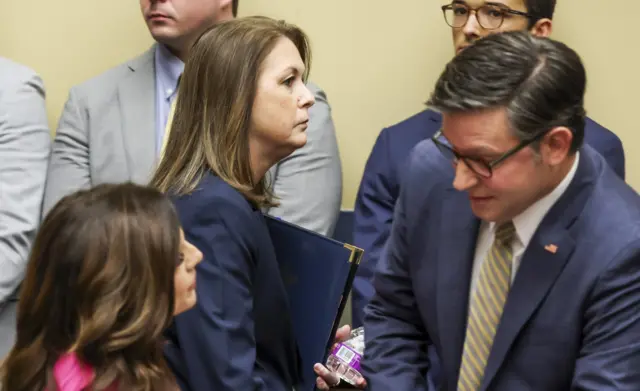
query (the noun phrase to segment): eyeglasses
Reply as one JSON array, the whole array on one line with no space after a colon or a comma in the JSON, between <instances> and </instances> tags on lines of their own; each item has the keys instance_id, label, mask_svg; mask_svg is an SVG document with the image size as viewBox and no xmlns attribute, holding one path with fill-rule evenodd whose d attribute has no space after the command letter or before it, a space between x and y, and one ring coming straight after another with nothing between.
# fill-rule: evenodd
<instances>
[{"instance_id":1,"label":"eyeglasses","mask_svg":"<svg viewBox=\"0 0 640 391\"><path fill-rule=\"evenodd\" d=\"M463 3L455 2L441 7L443 12L446 23L453 28L461 28L465 26L471 13L475 11L477 20L481 27L485 29L498 29L503 23L506 15L515 15L524 16L528 18L533 16L525 12L514 10L506 6L494 4L485 4L477 8L472 8Z\"/></svg>"},{"instance_id":2,"label":"eyeglasses","mask_svg":"<svg viewBox=\"0 0 640 391\"><path fill-rule=\"evenodd\" d=\"M444 138L441 129L431 138L445 158L451 161L454 167L461 161L478 176L485 178L489 178L492 176L494 167L502 163L507 159L515 154L524 148L537 141L547 134L547 131L542 131L531 138L523 141L513 148L508 151L498 158L492 161L488 162L482 159L475 157L464 156L460 154L447 144L449 142L440 140L440 138Z\"/></svg>"}]
</instances>

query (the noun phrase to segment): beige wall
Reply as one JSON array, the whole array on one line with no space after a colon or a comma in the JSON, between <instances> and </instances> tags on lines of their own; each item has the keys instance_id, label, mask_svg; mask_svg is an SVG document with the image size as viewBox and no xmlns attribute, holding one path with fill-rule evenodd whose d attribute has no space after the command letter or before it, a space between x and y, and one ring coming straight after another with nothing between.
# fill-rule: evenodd
<instances>
[{"instance_id":1,"label":"beige wall","mask_svg":"<svg viewBox=\"0 0 640 391\"><path fill-rule=\"evenodd\" d=\"M443 66L452 54L450 31L443 21L439 6L445 0L404 0L400 2L377 0L241 0L240 15L261 14L282 18L300 25L311 36L314 52L312 78L326 90L332 105L341 151L344 174L343 206L352 207L365 161L380 129L403 119L420 110ZM134 0L89 1L85 0L46 1L22 0L0 0L0 54L22 62L36 69L44 78L48 91L48 109L51 125L55 126L70 87L146 49L151 43ZM554 37L565 41L581 54L587 66L589 79L587 107L590 116L617 133L623 141L626 150L628 181L640 191L640 139L634 117L640 85L640 77L635 69L639 61L636 40L623 30L632 29L640 12L640 2L625 0L559 0Z\"/></svg>"}]
</instances>

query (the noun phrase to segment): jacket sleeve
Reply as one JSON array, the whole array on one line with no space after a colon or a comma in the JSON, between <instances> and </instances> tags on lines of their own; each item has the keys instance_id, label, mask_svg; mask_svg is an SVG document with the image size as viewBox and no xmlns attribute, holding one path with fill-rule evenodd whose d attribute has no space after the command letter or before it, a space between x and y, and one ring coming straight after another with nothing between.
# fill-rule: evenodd
<instances>
[{"instance_id":1,"label":"jacket sleeve","mask_svg":"<svg viewBox=\"0 0 640 391\"><path fill-rule=\"evenodd\" d=\"M384 245L389 236L393 219L394 208L397 196L397 184L392 172L392 165L388 150L388 133L385 128L379 135L367 161L355 203L354 214L354 245L365 250L363 257L354 280L352 294L352 319L353 327L360 327L363 323L363 314L364 308L373 294L372 278Z\"/></svg>"},{"instance_id":2,"label":"jacket sleeve","mask_svg":"<svg viewBox=\"0 0 640 391\"><path fill-rule=\"evenodd\" d=\"M91 183L89 157L90 149L87 125L83 112L84 112L82 101L72 89L64 106L54 139L49 166L43 204L43 218L60 199L69 194L81 189L89 188Z\"/></svg>"},{"instance_id":3,"label":"jacket sleeve","mask_svg":"<svg viewBox=\"0 0 640 391\"><path fill-rule=\"evenodd\" d=\"M47 121L45 102L45 89L42 80L33 72L16 70L9 85L0 92L0 310L9 299L22 281L31 245L39 225L43 193L51 144L51 137Z\"/></svg>"},{"instance_id":4,"label":"jacket sleeve","mask_svg":"<svg viewBox=\"0 0 640 391\"><path fill-rule=\"evenodd\" d=\"M575 368L571 391L614 391L626 391L637 390L640 386L640 315L638 304L640 300L640 242L636 241L623 250L600 277L592 292L590 304L585 310L582 347Z\"/></svg>"},{"instance_id":5,"label":"jacket sleeve","mask_svg":"<svg viewBox=\"0 0 640 391\"><path fill-rule=\"evenodd\" d=\"M412 195L421 190L418 186L420 176L410 171L403 179L397 205L394 210L393 221L388 241L383 247L376 267L373 282L375 293L365 308L365 354L361 363L370 391L404 390L427 391L427 373L430 369L428 349L431 344L429 336L420 317L411 279L410 260L411 214L410 209L415 204Z\"/></svg>"},{"instance_id":6,"label":"jacket sleeve","mask_svg":"<svg viewBox=\"0 0 640 391\"><path fill-rule=\"evenodd\" d=\"M175 326L188 382L191 390L214 390L218 391L257 390L266 391L265 383L257 374L256 343L254 332L253 307L253 288L256 247L252 238L256 223L250 211L222 198L218 198L208 207L200 208L194 221L183 227L185 237L203 253L203 259L197 270L197 303L194 308L176 317Z\"/></svg>"}]
</instances>

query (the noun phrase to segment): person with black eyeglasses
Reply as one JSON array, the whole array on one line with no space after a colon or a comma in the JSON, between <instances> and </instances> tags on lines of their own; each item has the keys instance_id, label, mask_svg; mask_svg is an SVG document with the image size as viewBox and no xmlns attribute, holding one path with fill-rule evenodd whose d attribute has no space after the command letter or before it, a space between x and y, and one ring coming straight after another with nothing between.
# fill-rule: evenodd
<instances>
[{"instance_id":1,"label":"person with black eyeglasses","mask_svg":"<svg viewBox=\"0 0 640 391\"><path fill-rule=\"evenodd\" d=\"M419 143L408 156L390 235L376 269L373 296L364 310L365 350L359 364L369 391L405 390L427 391L435 360L427 352L435 348L440 373L435 388L440 391L599 390L634 391L640 389L640 311L640 195L615 173L602 155L585 142L586 121L584 103L587 74L578 53L561 42L517 31L491 35L477 42L452 59L440 76L428 101L442 115L442 128L431 138ZM433 184L442 177L441 170L448 165L451 178Z\"/></svg>"},{"instance_id":2,"label":"person with black eyeglasses","mask_svg":"<svg viewBox=\"0 0 640 391\"><path fill-rule=\"evenodd\" d=\"M366 251L354 281L352 293L352 327L362 326L364 321L364 309L374 293L372 281L375 269L391 230L394 219L394 209L399 196L401 178L406 169L407 157L417 144L434 136L442 126L442 115L430 107L423 111L399 123L381 131L368 158L355 202L354 244ZM556 0L469 0L456 1L440 6L444 21L451 29L456 56L481 38L494 34L511 31L527 31L535 36L548 37L552 31ZM585 116L584 141L601 154L616 174L624 180L625 174L625 158L621 140L612 132L590 118ZM432 170L425 180L425 190L438 183L451 183L454 173L449 163L437 162L443 157L436 151L436 156L430 157L434 162ZM321 366L317 371L321 376L319 383L324 387L338 380ZM433 348L429 348L434 364L437 368L437 359ZM429 380L437 384L438 370L430 372L436 378ZM340 330L343 335L348 336L347 328Z\"/></svg>"}]
</instances>

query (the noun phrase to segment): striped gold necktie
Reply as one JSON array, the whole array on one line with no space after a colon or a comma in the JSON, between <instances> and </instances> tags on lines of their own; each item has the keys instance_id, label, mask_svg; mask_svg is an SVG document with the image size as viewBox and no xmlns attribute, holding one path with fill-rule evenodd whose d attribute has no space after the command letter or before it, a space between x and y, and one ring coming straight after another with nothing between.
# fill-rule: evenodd
<instances>
[{"instance_id":1,"label":"striped gold necktie","mask_svg":"<svg viewBox=\"0 0 640 391\"><path fill-rule=\"evenodd\" d=\"M498 227L493 244L485 260L482 264L475 290L472 295L459 378L457 391L477 391L481 383L489 355L510 287L513 251L512 253L512 243L515 236L515 227L511 221Z\"/></svg>"}]
</instances>

